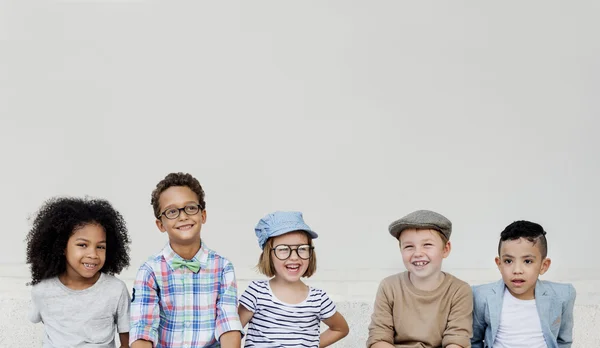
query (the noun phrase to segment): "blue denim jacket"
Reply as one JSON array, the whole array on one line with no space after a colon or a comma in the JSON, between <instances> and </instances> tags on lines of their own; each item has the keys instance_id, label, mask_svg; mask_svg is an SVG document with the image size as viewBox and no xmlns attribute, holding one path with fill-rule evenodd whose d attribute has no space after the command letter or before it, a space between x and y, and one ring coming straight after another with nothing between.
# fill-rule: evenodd
<instances>
[{"instance_id":1,"label":"blue denim jacket","mask_svg":"<svg viewBox=\"0 0 600 348\"><path fill-rule=\"evenodd\" d=\"M576 294L575 289L572 285L538 280L535 289L535 297L537 310L539 315L544 338L548 348L570 348L572 344L573 318L573 310ZM496 282L482 285L473 286L474 307L473 312L473 336L471 340L472 348L492 348L500 322L500 316L502 309L505 284L501 279Z\"/></svg>"}]
</instances>

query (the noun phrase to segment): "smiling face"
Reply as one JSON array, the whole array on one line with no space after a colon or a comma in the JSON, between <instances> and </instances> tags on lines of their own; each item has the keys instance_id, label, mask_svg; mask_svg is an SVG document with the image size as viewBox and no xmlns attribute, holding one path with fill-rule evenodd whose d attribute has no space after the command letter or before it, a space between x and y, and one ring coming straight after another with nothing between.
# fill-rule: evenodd
<instances>
[{"instance_id":1,"label":"smiling face","mask_svg":"<svg viewBox=\"0 0 600 348\"><path fill-rule=\"evenodd\" d=\"M495 261L502 275L503 280L510 293L515 297L522 300L530 300L535 298L535 285L540 274L544 274L548 269L551 262L549 258L543 258L539 246L524 238L503 241L500 248L500 256L496 257Z\"/></svg>"},{"instance_id":2,"label":"smiling face","mask_svg":"<svg viewBox=\"0 0 600 348\"><path fill-rule=\"evenodd\" d=\"M200 245L200 234L202 225L206 222L206 211L202 210L192 215L188 215L183 208L189 205L198 205L198 195L186 186L172 186L162 192L159 198L159 203L160 211L162 215L156 220L156 224L160 231L168 233L170 245L175 251L179 246L184 247L194 245ZM179 209L179 216L173 219L168 219L162 212Z\"/></svg>"},{"instance_id":3,"label":"smiling face","mask_svg":"<svg viewBox=\"0 0 600 348\"><path fill-rule=\"evenodd\" d=\"M293 250L288 258L284 260L280 260L274 255L275 251L271 251L271 258L275 272L275 277L286 282L298 282L308 269L309 263L309 259L303 259L299 257L297 252ZM300 246L309 244L308 238L305 232L294 231L273 238L273 248L283 245L287 245L294 249L298 248Z\"/></svg>"},{"instance_id":4,"label":"smiling face","mask_svg":"<svg viewBox=\"0 0 600 348\"><path fill-rule=\"evenodd\" d=\"M437 231L430 229L407 229L402 231L399 237L400 246L403 262L406 268L410 273L411 280L422 282L432 281L438 278L441 273L442 260L449 255L451 247L449 242L444 243L441 237Z\"/></svg>"},{"instance_id":5,"label":"smiling face","mask_svg":"<svg viewBox=\"0 0 600 348\"><path fill-rule=\"evenodd\" d=\"M83 225L75 231L68 240L65 250L66 266L66 270L62 277L64 283L88 283L92 284L96 282L100 275L100 271L104 265L106 258L106 234L103 227L94 223Z\"/></svg>"}]
</instances>

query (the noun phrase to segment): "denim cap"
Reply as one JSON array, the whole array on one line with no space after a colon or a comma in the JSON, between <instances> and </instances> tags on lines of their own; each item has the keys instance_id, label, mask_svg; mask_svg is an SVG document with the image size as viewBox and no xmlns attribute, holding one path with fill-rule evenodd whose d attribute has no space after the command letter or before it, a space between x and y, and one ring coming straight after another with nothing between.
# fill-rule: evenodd
<instances>
[{"instance_id":1,"label":"denim cap","mask_svg":"<svg viewBox=\"0 0 600 348\"><path fill-rule=\"evenodd\" d=\"M289 232L296 231L305 231L314 239L318 237L317 233L311 230L309 226L305 223L301 212L290 212L276 211L276 212L268 214L259 221L255 228L255 233L258 239L258 244L262 250L268 238L282 235Z\"/></svg>"},{"instance_id":2,"label":"denim cap","mask_svg":"<svg viewBox=\"0 0 600 348\"><path fill-rule=\"evenodd\" d=\"M398 239L402 231L409 228L422 229L432 229L441 232L449 241L452 230L452 224L450 220L438 213L427 210L418 210L407 215L393 222L389 226L389 233L396 239Z\"/></svg>"}]
</instances>

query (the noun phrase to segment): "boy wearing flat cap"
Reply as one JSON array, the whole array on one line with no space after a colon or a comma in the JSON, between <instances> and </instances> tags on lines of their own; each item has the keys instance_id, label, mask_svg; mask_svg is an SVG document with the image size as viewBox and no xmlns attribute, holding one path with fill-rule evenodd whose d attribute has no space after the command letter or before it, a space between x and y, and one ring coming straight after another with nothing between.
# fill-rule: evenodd
<instances>
[{"instance_id":1,"label":"boy wearing flat cap","mask_svg":"<svg viewBox=\"0 0 600 348\"><path fill-rule=\"evenodd\" d=\"M389 227L390 234L398 240L403 261L407 271L386 278L381 282L377 293L371 318L367 348L435 348L439 347L452 348L462 348L471 347L473 298L470 285L446 272L441 272L442 260L449 255L451 248L449 240L452 229L451 222L441 214L426 210L419 210L391 223Z\"/></svg>"}]
</instances>

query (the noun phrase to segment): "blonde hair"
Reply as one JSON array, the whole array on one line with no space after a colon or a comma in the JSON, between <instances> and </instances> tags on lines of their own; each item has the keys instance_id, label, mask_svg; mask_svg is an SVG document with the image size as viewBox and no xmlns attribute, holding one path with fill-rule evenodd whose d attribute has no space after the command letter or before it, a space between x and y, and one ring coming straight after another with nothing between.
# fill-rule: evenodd
<instances>
[{"instance_id":1,"label":"blonde hair","mask_svg":"<svg viewBox=\"0 0 600 348\"><path fill-rule=\"evenodd\" d=\"M267 240L264 246L256 267L259 273L266 275L268 277L273 277L276 275L274 266L273 261L273 254L272 250L273 246L273 236ZM316 272L317 266L317 260L315 251L313 249L310 257L307 269L302 276L308 278L312 276ZM303 231L296 231L299 232L303 232L307 237L309 245L313 246L312 238L309 234Z\"/></svg>"}]
</instances>

